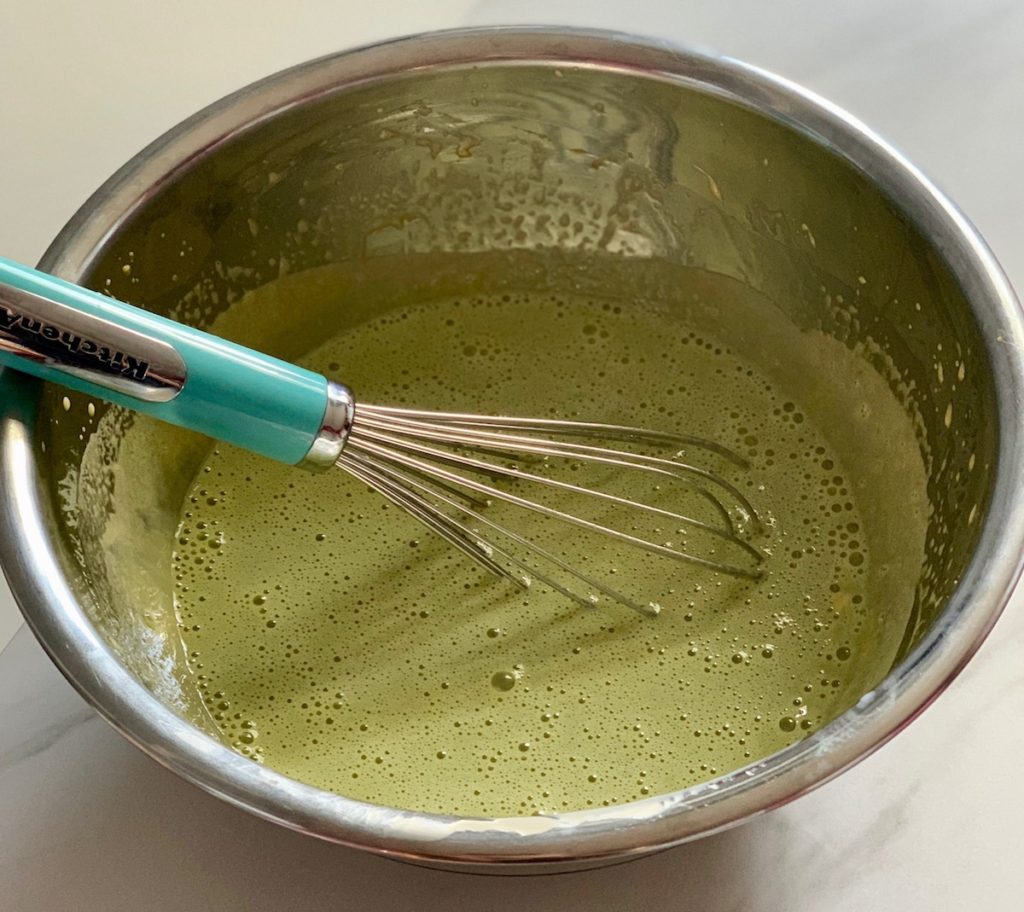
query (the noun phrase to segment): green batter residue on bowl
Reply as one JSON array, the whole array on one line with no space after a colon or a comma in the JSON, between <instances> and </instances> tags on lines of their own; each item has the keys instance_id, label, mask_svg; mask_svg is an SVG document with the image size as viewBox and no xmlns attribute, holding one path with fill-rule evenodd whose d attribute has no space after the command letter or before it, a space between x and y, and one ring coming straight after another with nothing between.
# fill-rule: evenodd
<instances>
[{"instance_id":1,"label":"green batter residue on bowl","mask_svg":"<svg viewBox=\"0 0 1024 912\"><path fill-rule=\"evenodd\" d=\"M304 359L306 363L349 384L360 398L376 403L614 421L705 435L749 458L750 471L716 465L749 495L770 523L759 544L770 552L765 579L752 583L637 552L597 552L581 538L519 512L516 527L664 608L655 620L612 605L589 611L538 585L525 594L491 577L340 470L313 476L220 445L209 453L185 500L173 561L177 615L192 671L217 728L238 751L303 782L378 804L456 815L528 815L614 804L678 790L764 757L829 722L886 674L908 611L921 551L923 513L884 496L885 462L917 452L908 421L874 439L885 410L867 406L881 382L844 347L811 333L790 333L783 357L756 359L661 308L590 296L515 292L424 299L344 329ZM684 292L715 297L706 279Z\"/></svg>"}]
</instances>

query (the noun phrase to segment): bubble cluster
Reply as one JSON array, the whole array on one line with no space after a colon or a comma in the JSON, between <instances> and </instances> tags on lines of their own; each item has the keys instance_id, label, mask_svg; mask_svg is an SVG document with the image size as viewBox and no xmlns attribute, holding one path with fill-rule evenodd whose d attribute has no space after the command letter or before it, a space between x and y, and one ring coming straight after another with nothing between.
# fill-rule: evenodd
<instances>
[{"instance_id":1,"label":"bubble cluster","mask_svg":"<svg viewBox=\"0 0 1024 912\"><path fill-rule=\"evenodd\" d=\"M853 702L877 670L870 650L869 547L852 480L801 399L728 347L656 309L593 298L509 292L444 299L396 309L335 337L308 359L309 365L345 380L367 402L472 411L507 412L636 424L707 436L749 459L751 469L728 471L766 518L767 575L759 582L737 579L555 528L523 511L496 515L594 575L610 576L663 607L655 620L613 607L582 609L539 584L524 593L490 577L379 496L339 471L309 476L224 446L212 450L184 501L173 560L179 626L197 688L214 723L235 750L305 782L376 803L462 815L525 815L615 804L675 790L740 767L812 732ZM634 478L615 491L651 498ZM659 503L673 502L678 493L665 485ZM677 541L685 532L665 527L663 537Z\"/></svg>"}]
</instances>

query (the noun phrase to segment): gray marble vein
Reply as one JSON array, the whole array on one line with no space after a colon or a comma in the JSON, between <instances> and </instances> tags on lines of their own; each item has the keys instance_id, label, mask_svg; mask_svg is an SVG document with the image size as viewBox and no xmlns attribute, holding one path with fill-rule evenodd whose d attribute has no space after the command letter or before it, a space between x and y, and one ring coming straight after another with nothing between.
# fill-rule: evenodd
<instances>
[{"instance_id":1,"label":"gray marble vein","mask_svg":"<svg viewBox=\"0 0 1024 912\"><path fill-rule=\"evenodd\" d=\"M729 832L607 870L540 878L469 877L419 869L318 842L259 821L191 787L143 756L88 712L24 630L0 662L0 727L6 744L35 744L37 751L5 751L0 770L0 908L15 910L129 910L147 896L146 909L278 910L291 907L296 893L302 896L301 910L466 908L494 910L662 910L790 912L902 909L953 912L984 896L980 909L1003 909L1016 888L1015 848L1024 838L1024 823L1008 790L1024 747L1024 733L1004 723L1024 715L1024 690L1004 686L1013 667L986 659L1002 651L997 637L943 699L895 741L838 780L791 805ZM1020 635L1017 614L1003 620L1002 630ZM32 715L45 706L44 722ZM60 877L49 874L58 859Z\"/></svg>"}]
</instances>

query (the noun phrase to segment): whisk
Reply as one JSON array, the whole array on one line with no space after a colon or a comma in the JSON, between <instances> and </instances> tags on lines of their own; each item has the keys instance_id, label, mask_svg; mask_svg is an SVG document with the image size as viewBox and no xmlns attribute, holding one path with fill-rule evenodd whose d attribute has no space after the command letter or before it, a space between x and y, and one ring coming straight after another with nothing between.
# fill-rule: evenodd
<instances>
[{"instance_id":1,"label":"whisk","mask_svg":"<svg viewBox=\"0 0 1024 912\"><path fill-rule=\"evenodd\" d=\"M538 580L581 605L593 606L604 598L646 614L657 614L659 605L635 600L492 517L489 506L499 501L651 553L739 578L759 579L764 555L749 539L762 528L758 512L738 487L707 466L695 464L682 454L699 451L716 460L745 468L746 460L727 448L703 438L613 424L543 418L506 417L388 407L358 402L343 384L0 257L0 364L199 432L288 464L319 470L337 466L376 491L494 575L525 589ZM573 481L555 469L584 465L614 473L644 473L657 485L670 483L690 492L686 503L707 505L701 516L615 493L613 485L598 488ZM636 531L639 514L672 524L684 539L693 532L705 544L703 553ZM595 519L562 508L565 499L598 506L603 512ZM663 456L634 451L642 447L664 451Z\"/></svg>"}]
</instances>

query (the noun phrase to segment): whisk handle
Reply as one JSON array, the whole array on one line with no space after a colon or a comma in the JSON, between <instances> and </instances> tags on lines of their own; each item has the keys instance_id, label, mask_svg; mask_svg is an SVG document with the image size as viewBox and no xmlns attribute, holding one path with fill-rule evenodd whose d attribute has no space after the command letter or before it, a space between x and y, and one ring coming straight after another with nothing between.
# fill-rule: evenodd
<instances>
[{"instance_id":1,"label":"whisk handle","mask_svg":"<svg viewBox=\"0 0 1024 912\"><path fill-rule=\"evenodd\" d=\"M0 257L0 364L242 447L285 463L319 468L334 464L351 423L353 403L347 389L315 373Z\"/></svg>"}]
</instances>

